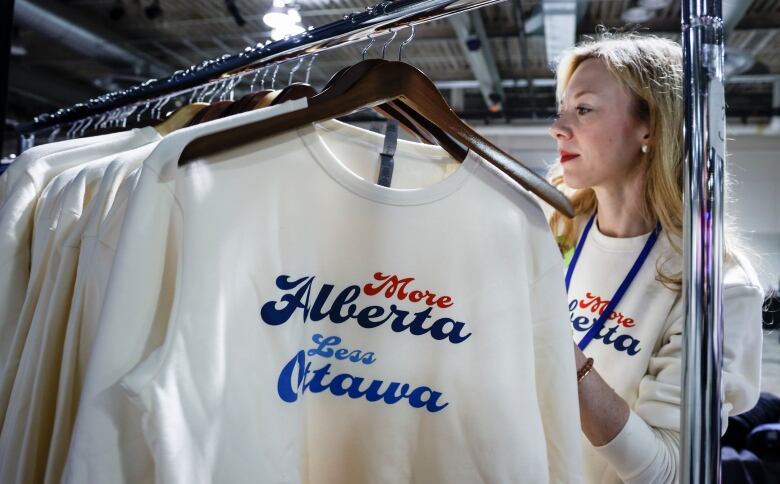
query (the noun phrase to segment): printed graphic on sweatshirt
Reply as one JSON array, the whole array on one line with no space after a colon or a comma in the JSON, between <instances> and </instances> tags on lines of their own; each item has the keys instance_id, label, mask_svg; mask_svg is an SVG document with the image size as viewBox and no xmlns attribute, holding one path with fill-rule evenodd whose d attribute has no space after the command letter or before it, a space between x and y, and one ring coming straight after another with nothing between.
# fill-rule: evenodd
<instances>
[{"instance_id":1,"label":"printed graphic on sweatshirt","mask_svg":"<svg viewBox=\"0 0 780 484\"><path fill-rule=\"evenodd\" d=\"M431 338L444 344L463 344L471 335L465 323L442 315L443 311L455 305L451 297L415 287L413 277L401 277L376 272L372 281L362 285L350 285L339 290L332 284L319 284L315 276L294 277L282 274L276 278L275 285L284 295L261 305L260 320L271 326L283 325L299 313L304 323L326 320L334 324L352 324L368 329L383 330L416 337ZM449 406L441 392L426 386L416 386L406 383L373 379L364 374L380 356L360 348L351 348L339 336L326 336L326 327L321 327L323 331L312 336L312 347L298 351L281 370L276 391L284 402L295 402L304 392L319 393L328 391L333 395L371 402L381 402L391 405L404 402L415 408L424 409L434 414ZM330 362L335 359L355 364L355 373L334 373ZM411 303L423 308L415 313L399 308L399 302ZM360 296L369 296L374 304L360 306L355 303Z\"/></svg>"},{"instance_id":2,"label":"printed graphic on sweatshirt","mask_svg":"<svg viewBox=\"0 0 780 484\"><path fill-rule=\"evenodd\" d=\"M623 352L632 357L641 351L641 341L632 335L627 333L637 325L633 318L624 315L618 311L614 311L609 317L594 339L599 341L608 346L612 346L617 352ZM569 304L570 318L574 330L585 335L596 322L603 313L610 301L588 291L583 299L572 299Z\"/></svg>"}]
</instances>

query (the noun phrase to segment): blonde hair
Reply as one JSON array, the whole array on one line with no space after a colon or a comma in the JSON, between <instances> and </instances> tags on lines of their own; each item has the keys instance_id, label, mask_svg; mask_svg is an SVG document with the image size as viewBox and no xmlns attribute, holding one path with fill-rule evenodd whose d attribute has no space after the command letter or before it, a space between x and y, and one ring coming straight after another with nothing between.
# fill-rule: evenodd
<instances>
[{"instance_id":1,"label":"blonde hair","mask_svg":"<svg viewBox=\"0 0 780 484\"><path fill-rule=\"evenodd\" d=\"M676 252L681 255L683 211L683 94L682 49L678 43L658 37L633 34L619 34L601 33L597 39L581 43L567 51L556 68L556 96L559 101L577 67L584 61L592 58L599 59L607 69L634 97L633 110L638 119L647 122L652 134L644 160L647 177L641 216L649 221L657 221ZM561 165L557 163L551 171L551 182L570 198L575 211L575 219L568 219L556 210L550 220L550 226L557 238L562 252L568 251L576 244L579 222L596 211L597 201L595 193L591 188L573 189L564 184ZM681 286L680 267L673 275L662 272L659 264L656 277L661 283L678 290Z\"/></svg>"}]
</instances>

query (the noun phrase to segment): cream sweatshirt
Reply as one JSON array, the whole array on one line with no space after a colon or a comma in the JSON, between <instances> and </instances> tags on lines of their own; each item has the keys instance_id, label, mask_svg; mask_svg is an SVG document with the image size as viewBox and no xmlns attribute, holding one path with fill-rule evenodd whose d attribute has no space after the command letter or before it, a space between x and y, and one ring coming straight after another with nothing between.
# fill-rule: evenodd
<instances>
[{"instance_id":1,"label":"cream sweatshirt","mask_svg":"<svg viewBox=\"0 0 780 484\"><path fill-rule=\"evenodd\" d=\"M681 258L673 250L663 231L656 244L628 290L599 334L584 350L585 355L594 358L594 367L604 379L630 406L631 414L623 430L609 443L601 447L594 447L583 437L586 478L587 483L637 483L658 484L676 482L678 469L681 391L681 348L683 325L682 302L679 294L655 280L657 266L669 274L681 271ZM761 341L761 289L753 269L746 261L739 259L724 266L724 355L722 385L724 431L728 416L746 411L754 405L759 396ZM594 222L584 246L572 278L568 295L570 318L575 341L579 342L603 311L639 254L650 234L625 239L605 236Z\"/></svg>"}]
</instances>

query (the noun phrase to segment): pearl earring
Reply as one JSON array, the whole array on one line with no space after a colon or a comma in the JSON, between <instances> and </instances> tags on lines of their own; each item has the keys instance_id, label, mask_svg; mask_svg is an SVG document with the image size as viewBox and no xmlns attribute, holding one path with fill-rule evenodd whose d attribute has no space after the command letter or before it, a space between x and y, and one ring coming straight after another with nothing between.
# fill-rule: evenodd
<instances>
[{"instance_id":1,"label":"pearl earring","mask_svg":"<svg viewBox=\"0 0 780 484\"><path fill-rule=\"evenodd\" d=\"M641 148L641 152L645 154L648 153L648 149L649 151L648 145L642 145Z\"/></svg>"}]
</instances>

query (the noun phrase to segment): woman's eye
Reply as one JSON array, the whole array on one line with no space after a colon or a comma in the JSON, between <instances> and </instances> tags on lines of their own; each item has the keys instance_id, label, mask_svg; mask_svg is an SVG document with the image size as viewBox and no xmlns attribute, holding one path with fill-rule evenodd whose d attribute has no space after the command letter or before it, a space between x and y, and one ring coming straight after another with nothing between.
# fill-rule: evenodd
<instances>
[{"instance_id":1,"label":"woman's eye","mask_svg":"<svg viewBox=\"0 0 780 484\"><path fill-rule=\"evenodd\" d=\"M579 115L583 115L588 113L592 111L592 109L585 107L577 107L576 110Z\"/></svg>"}]
</instances>

